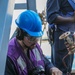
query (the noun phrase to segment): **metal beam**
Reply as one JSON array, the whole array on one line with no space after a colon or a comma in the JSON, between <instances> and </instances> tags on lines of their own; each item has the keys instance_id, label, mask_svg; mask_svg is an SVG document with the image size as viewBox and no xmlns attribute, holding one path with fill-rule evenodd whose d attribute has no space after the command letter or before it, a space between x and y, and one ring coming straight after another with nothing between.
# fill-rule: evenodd
<instances>
[{"instance_id":1,"label":"metal beam","mask_svg":"<svg viewBox=\"0 0 75 75\"><path fill-rule=\"evenodd\" d=\"M27 0L27 9L30 10L28 9L33 10L36 12L37 12L36 7L36 0L30 1L32 0Z\"/></svg>"},{"instance_id":2,"label":"metal beam","mask_svg":"<svg viewBox=\"0 0 75 75\"><path fill-rule=\"evenodd\" d=\"M7 49L9 38L10 30L11 28L11 24L13 12L15 0L0 0L0 75L4 75L5 67L6 59L7 53Z\"/></svg>"},{"instance_id":3,"label":"metal beam","mask_svg":"<svg viewBox=\"0 0 75 75\"><path fill-rule=\"evenodd\" d=\"M37 12L36 7L36 0L30 1L32 0L27 0L27 3L16 3L14 9L17 10L23 9L27 9L30 10L28 9L33 10Z\"/></svg>"},{"instance_id":4,"label":"metal beam","mask_svg":"<svg viewBox=\"0 0 75 75\"><path fill-rule=\"evenodd\" d=\"M27 9L27 3L16 3L14 9L16 10Z\"/></svg>"}]
</instances>

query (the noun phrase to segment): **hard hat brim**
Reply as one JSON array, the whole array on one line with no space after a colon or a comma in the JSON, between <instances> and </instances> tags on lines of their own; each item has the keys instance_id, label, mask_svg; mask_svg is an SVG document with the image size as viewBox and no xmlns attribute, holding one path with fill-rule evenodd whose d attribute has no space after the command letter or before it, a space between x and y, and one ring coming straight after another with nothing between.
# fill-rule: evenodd
<instances>
[{"instance_id":1,"label":"hard hat brim","mask_svg":"<svg viewBox=\"0 0 75 75\"><path fill-rule=\"evenodd\" d=\"M43 35L43 31L37 32L32 32L24 28L21 28L29 34L29 35L37 37L41 37Z\"/></svg>"}]
</instances>

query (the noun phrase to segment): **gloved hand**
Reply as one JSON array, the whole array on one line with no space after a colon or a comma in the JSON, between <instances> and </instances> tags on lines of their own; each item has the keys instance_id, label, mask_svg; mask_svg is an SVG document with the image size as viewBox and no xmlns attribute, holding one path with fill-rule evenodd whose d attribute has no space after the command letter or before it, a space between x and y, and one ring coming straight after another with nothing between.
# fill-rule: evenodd
<instances>
[{"instance_id":1,"label":"gloved hand","mask_svg":"<svg viewBox=\"0 0 75 75\"><path fill-rule=\"evenodd\" d=\"M56 67L52 67L50 70L52 75L63 75L62 71L61 71L57 68Z\"/></svg>"}]
</instances>

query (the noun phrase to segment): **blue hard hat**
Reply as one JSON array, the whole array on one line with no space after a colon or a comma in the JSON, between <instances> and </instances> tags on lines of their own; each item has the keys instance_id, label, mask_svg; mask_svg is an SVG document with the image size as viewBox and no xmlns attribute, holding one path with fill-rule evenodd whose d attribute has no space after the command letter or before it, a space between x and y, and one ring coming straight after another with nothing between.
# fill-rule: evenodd
<instances>
[{"instance_id":1,"label":"blue hard hat","mask_svg":"<svg viewBox=\"0 0 75 75\"><path fill-rule=\"evenodd\" d=\"M38 14L35 12L31 10L27 10L23 12L22 12L15 21L18 27L25 31L30 35L32 36L39 37L43 35L42 27L42 23L40 18Z\"/></svg>"}]
</instances>

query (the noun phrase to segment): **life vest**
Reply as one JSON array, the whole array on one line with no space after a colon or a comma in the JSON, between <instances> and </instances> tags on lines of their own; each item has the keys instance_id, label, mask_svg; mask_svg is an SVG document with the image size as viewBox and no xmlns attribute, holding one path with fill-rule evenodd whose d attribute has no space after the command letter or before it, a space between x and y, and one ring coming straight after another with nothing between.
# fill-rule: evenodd
<instances>
[{"instance_id":1,"label":"life vest","mask_svg":"<svg viewBox=\"0 0 75 75\"><path fill-rule=\"evenodd\" d=\"M17 38L13 38L9 43L8 50L8 56L10 57L14 64L18 73L18 75L28 75L28 69L30 68L32 68L32 67L29 62L27 58L27 57L23 51L21 47L18 43L16 39ZM45 68L44 63L42 57L42 52L40 47L37 43L36 45L36 48L35 48L31 50L29 50L30 60L33 65L34 63L35 68L36 67L41 65L44 69ZM29 68L28 68L28 67L29 67Z\"/></svg>"}]
</instances>

